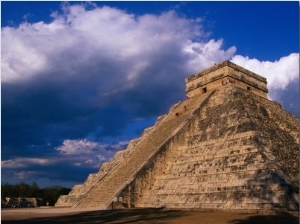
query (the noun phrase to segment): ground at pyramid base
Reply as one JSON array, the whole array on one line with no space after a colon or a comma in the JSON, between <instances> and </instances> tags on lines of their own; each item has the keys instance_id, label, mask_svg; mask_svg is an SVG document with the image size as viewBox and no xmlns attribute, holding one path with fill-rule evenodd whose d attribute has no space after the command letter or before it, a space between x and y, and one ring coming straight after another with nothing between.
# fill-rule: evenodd
<instances>
[{"instance_id":1,"label":"ground at pyramid base","mask_svg":"<svg viewBox=\"0 0 300 224\"><path fill-rule=\"evenodd\" d=\"M187 99L172 106L166 115L159 116L154 126L145 129L141 137L130 142L126 150L119 151L111 161L103 164L98 173L90 174L83 184L75 185L70 193L59 198L56 206L71 206L75 208L96 208L103 209L122 208L155 207L198 209L218 209L223 210L240 209L269 210L298 210L299 206L298 192L299 186L299 120L293 115L287 112L276 102L267 99L267 84L266 79L231 62L225 61L192 76L186 79L186 91Z\"/></svg>"}]
</instances>

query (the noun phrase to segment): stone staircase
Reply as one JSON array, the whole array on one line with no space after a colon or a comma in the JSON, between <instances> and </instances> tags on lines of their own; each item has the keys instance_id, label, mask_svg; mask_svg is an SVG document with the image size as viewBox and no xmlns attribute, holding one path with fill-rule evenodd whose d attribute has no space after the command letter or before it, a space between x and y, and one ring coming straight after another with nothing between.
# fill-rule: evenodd
<instances>
[{"instance_id":1,"label":"stone staircase","mask_svg":"<svg viewBox=\"0 0 300 224\"><path fill-rule=\"evenodd\" d=\"M193 114L195 110L201 106L215 91L211 91L204 94L193 97L175 105L171 108L168 114L160 119L157 125L147 131L147 137L142 138L138 143L135 148L130 151L122 161L113 168L108 175L103 178L89 190L83 198L76 204L72 207L84 208L88 208L90 207L102 209L107 209L116 196L129 184L131 183L137 173L166 142L179 131Z\"/></svg>"},{"instance_id":2,"label":"stone staircase","mask_svg":"<svg viewBox=\"0 0 300 224\"><path fill-rule=\"evenodd\" d=\"M89 174L87 178L83 184L79 184L75 185L69 193L68 195L61 195L55 205L57 207L71 207L75 205L84 198L87 192L88 192L94 187L107 175L123 160L138 143L140 140L146 137L150 129L148 128L149 129L145 130L141 138L134 139L130 141L126 149L127 150L121 150L116 153L111 161L103 163L98 172L96 173ZM158 119L157 124L159 121Z\"/></svg>"}]
</instances>

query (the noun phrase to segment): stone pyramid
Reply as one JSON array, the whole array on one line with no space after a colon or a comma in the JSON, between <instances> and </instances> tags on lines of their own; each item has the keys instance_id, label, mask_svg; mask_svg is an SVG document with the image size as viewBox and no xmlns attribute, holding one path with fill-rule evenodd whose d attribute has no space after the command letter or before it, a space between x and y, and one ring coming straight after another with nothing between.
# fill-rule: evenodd
<instances>
[{"instance_id":1,"label":"stone pyramid","mask_svg":"<svg viewBox=\"0 0 300 224\"><path fill-rule=\"evenodd\" d=\"M283 109L280 104L267 99L267 84L266 79L229 61L225 61L186 79L186 93L187 99L172 106L167 114L159 117L153 127L146 128L141 137L130 142L126 150L118 152L110 162L103 164L98 173L89 175L86 181L80 185L76 185L68 195L60 197L56 206L71 206L79 208L91 208L106 209L128 207L156 207L179 208L220 209L286 209L297 210L299 206L298 194L299 182L298 174L299 170L299 120L294 116Z\"/></svg>"}]
</instances>

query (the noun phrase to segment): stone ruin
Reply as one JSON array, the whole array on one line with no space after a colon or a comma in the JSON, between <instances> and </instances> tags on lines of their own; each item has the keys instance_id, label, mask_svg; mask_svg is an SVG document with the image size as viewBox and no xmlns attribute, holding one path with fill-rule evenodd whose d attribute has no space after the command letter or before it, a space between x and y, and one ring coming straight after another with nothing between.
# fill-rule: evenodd
<instances>
[{"instance_id":1,"label":"stone ruin","mask_svg":"<svg viewBox=\"0 0 300 224\"><path fill-rule=\"evenodd\" d=\"M71 206L77 208L93 208L102 209L150 207L213 209L243 209L266 210L281 209L298 210L299 204L298 192L299 186L299 120L293 115L287 112L276 102L267 99L267 83L266 79L229 61L225 61L185 79L187 99L172 106L166 114L159 117L153 126L145 129L141 137L130 142L126 150L117 152L111 161L103 164L98 173L90 174L83 184L75 185L69 195L62 195L55 206Z\"/></svg>"},{"instance_id":2,"label":"stone ruin","mask_svg":"<svg viewBox=\"0 0 300 224\"><path fill-rule=\"evenodd\" d=\"M16 198L12 197L2 197L1 200L1 208L22 208L35 207L39 207L43 205L44 204L42 198L28 198L20 197Z\"/></svg>"}]
</instances>

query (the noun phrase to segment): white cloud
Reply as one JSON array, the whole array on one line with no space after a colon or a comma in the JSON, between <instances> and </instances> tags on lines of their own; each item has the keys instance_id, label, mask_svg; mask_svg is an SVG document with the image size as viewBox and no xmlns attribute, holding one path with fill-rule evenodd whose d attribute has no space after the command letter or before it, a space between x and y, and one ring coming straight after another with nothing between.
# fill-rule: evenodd
<instances>
[{"instance_id":1,"label":"white cloud","mask_svg":"<svg viewBox=\"0 0 300 224\"><path fill-rule=\"evenodd\" d=\"M18 180L26 180L26 181L31 178L35 176L40 174L40 172L34 171L20 171L18 172L13 172L13 176Z\"/></svg>"},{"instance_id":2,"label":"white cloud","mask_svg":"<svg viewBox=\"0 0 300 224\"><path fill-rule=\"evenodd\" d=\"M99 143L91 141L85 140L87 139L77 140L71 140L67 139L61 144L63 145L58 147L55 149L64 154L71 155L76 154L74 155L83 154L91 154L97 151L105 149L108 146L106 145L100 145Z\"/></svg>"},{"instance_id":3,"label":"white cloud","mask_svg":"<svg viewBox=\"0 0 300 224\"><path fill-rule=\"evenodd\" d=\"M14 158L16 159L12 159L1 161L1 167L4 168L23 168L28 167L33 165L37 165L44 166L49 165L55 163L55 159L51 158L50 159L34 158Z\"/></svg>"},{"instance_id":4,"label":"white cloud","mask_svg":"<svg viewBox=\"0 0 300 224\"><path fill-rule=\"evenodd\" d=\"M126 145L127 147L128 141L121 141L117 143L111 145L110 147L115 151L123 150L125 147Z\"/></svg>"},{"instance_id":5,"label":"white cloud","mask_svg":"<svg viewBox=\"0 0 300 224\"><path fill-rule=\"evenodd\" d=\"M73 161L73 166L84 166L88 167L99 168L102 163L106 161L110 160L117 151L126 149L127 141L122 141L117 143L111 144L102 144L85 139L77 140L72 140L66 139L68 140L64 140L61 146L54 148L58 151L63 155L65 155L65 159L69 161Z\"/></svg>"},{"instance_id":6,"label":"white cloud","mask_svg":"<svg viewBox=\"0 0 300 224\"><path fill-rule=\"evenodd\" d=\"M188 62L188 66L191 71L196 72L200 71L216 63L232 58L232 57L236 51L236 47L234 46L233 46L226 50L222 50L223 40L221 39L217 41L213 39L206 43L202 43L189 41L185 44L184 51L189 58Z\"/></svg>"},{"instance_id":7,"label":"white cloud","mask_svg":"<svg viewBox=\"0 0 300 224\"><path fill-rule=\"evenodd\" d=\"M102 162L102 161L106 161L108 159L106 158L105 157L101 155L100 155L95 156L99 159L98 160Z\"/></svg>"},{"instance_id":8,"label":"white cloud","mask_svg":"<svg viewBox=\"0 0 300 224\"><path fill-rule=\"evenodd\" d=\"M3 41L1 46L2 54L1 64L2 74L2 81L9 81L21 79L25 79L30 73L35 74L44 69L46 65L46 61L44 56L39 50L34 47L29 46L32 44L24 40L22 33L26 33L23 35L27 36L26 31L29 27L25 25L20 26L17 34L15 28L3 28L1 34L2 32L2 39Z\"/></svg>"}]
</instances>

